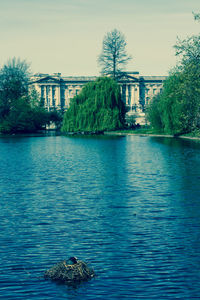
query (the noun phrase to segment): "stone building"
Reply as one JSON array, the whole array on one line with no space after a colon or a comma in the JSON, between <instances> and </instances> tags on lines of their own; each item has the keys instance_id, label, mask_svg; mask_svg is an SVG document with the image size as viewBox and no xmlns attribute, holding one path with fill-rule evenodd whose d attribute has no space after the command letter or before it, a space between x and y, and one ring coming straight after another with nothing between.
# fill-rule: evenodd
<instances>
[{"instance_id":1,"label":"stone building","mask_svg":"<svg viewBox=\"0 0 200 300\"><path fill-rule=\"evenodd\" d=\"M70 101L73 97L79 93L84 85L91 81L93 81L98 78L95 76L86 77L88 76L75 77L61 76L61 73L55 73L52 75L38 73L40 74L35 74L32 78L31 83L39 94L43 102L45 107L49 110L56 109L60 109L65 110L69 107ZM163 83L167 76L142 76L137 72L123 72L117 79L120 86L122 95L122 99L126 105L128 109L128 114L132 114L137 116L139 118L144 118L144 114L145 108L151 100L153 96L162 91ZM143 122L138 119L139 123Z\"/></svg>"}]
</instances>

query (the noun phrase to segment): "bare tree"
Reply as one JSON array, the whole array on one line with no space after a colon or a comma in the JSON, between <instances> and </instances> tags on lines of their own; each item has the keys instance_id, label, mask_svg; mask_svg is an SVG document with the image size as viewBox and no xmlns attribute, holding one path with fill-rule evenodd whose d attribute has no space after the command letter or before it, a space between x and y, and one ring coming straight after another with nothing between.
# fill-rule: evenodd
<instances>
[{"instance_id":1,"label":"bare tree","mask_svg":"<svg viewBox=\"0 0 200 300\"><path fill-rule=\"evenodd\" d=\"M102 51L98 58L98 62L101 67L101 71L102 73L108 75L112 75L114 79L125 67L125 66L132 57L127 54L126 49L126 43L124 35L119 31L119 30L115 29L107 33L104 37L103 42Z\"/></svg>"}]
</instances>

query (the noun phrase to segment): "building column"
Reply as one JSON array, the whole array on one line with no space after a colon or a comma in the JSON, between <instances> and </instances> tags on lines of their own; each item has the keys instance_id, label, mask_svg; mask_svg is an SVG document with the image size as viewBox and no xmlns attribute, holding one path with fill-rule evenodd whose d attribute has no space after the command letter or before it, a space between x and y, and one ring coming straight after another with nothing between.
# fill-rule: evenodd
<instances>
[{"instance_id":1,"label":"building column","mask_svg":"<svg viewBox=\"0 0 200 300\"><path fill-rule=\"evenodd\" d=\"M55 90L55 94L56 102L55 104L58 109L60 109L60 85L57 85Z\"/></svg>"},{"instance_id":2,"label":"building column","mask_svg":"<svg viewBox=\"0 0 200 300\"><path fill-rule=\"evenodd\" d=\"M135 104L137 107L138 109L140 107L140 103L139 100L140 102L139 93L139 85L135 85L134 93L135 103Z\"/></svg>"},{"instance_id":3,"label":"building column","mask_svg":"<svg viewBox=\"0 0 200 300\"><path fill-rule=\"evenodd\" d=\"M63 109L65 105L65 87L66 86L62 85L60 87L60 107Z\"/></svg>"},{"instance_id":4,"label":"building column","mask_svg":"<svg viewBox=\"0 0 200 300\"><path fill-rule=\"evenodd\" d=\"M130 86L131 85L127 84L127 93L126 91L127 95L127 104L130 108L131 104L131 93Z\"/></svg>"},{"instance_id":5,"label":"building column","mask_svg":"<svg viewBox=\"0 0 200 300\"><path fill-rule=\"evenodd\" d=\"M132 109L132 108L135 104L135 93L134 92L135 86L133 85L130 86L131 92L131 111Z\"/></svg>"},{"instance_id":6,"label":"building column","mask_svg":"<svg viewBox=\"0 0 200 300\"><path fill-rule=\"evenodd\" d=\"M43 85L41 85L40 88L40 100L43 106L44 106L45 98L44 94L45 90Z\"/></svg>"},{"instance_id":7,"label":"building column","mask_svg":"<svg viewBox=\"0 0 200 300\"><path fill-rule=\"evenodd\" d=\"M43 85L43 105L45 108L46 104L46 87L47 86Z\"/></svg>"},{"instance_id":8,"label":"building column","mask_svg":"<svg viewBox=\"0 0 200 300\"><path fill-rule=\"evenodd\" d=\"M68 92L68 88L69 87L65 86L65 107L69 108L67 107L69 107L69 103Z\"/></svg>"},{"instance_id":9,"label":"building column","mask_svg":"<svg viewBox=\"0 0 200 300\"><path fill-rule=\"evenodd\" d=\"M56 89L55 85L52 85L52 106L55 110L55 89Z\"/></svg>"},{"instance_id":10,"label":"building column","mask_svg":"<svg viewBox=\"0 0 200 300\"><path fill-rule=\"evenodd\" d=\"M49 87L47 84L45 87L46 93L46 98L45 105L47 108L49 112Z\"/></svg>"},{"instance_id":11,"label":"building column","mask_svg":"<svg viewBox=\"0 0 200 300\"><path fill-rule=\"evenodd\" d=\"M121 87L121 94L122 100L126 106L126 88L125 84L122 84Z\"/></svg>"},{"instance_id":12,"label":"building column","mask_svg":"<svg viewBox=\"0 0 200 300\"><path fill-rule=\"evenodd\" d=\"M128 86L126 83L125 88L125 92L126 102L126 106L129 106L129 93Z\"/></svg>"},{"instance_id":13,"label":"building column","mask_svg":"<svg viewBox=\"0 0 200 300\"><path fill-rule=\"evenodd\" d=\"M49 89L49 111L51 109L52 105L52 87L50 84Z\"/></svg>"},{"instance_id":14,"label":"building column","mask_svg":"<svg viewBox=\"0 0 200 300\"><path fill-rule=\"evenodd\" d=\"M52 84L51 89L51 106L53 109L54 105L54 96L55 98L54 91L54 87Z\"/></svg>"}]
</instances>

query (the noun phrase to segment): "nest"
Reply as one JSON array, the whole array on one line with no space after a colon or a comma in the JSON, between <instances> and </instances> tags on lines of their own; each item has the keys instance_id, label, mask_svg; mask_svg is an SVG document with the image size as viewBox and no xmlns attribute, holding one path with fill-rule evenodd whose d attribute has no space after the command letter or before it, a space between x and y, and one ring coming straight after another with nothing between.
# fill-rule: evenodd
<instances>
[{"instance_id":1,"label":"nest","mask_svg":"<svg viewBox=\"0 0 200 300\"><path fill-rule=\"evenodd\" d=\"M78 283L89 280L95 275L94 270L91 268L84 262L80 260L75 259L74 261L68 260L69 261L64 260L59 262L51 268L44 273L44 278L46 279L50 279L57 282L69 284Z\"/></svg>"}]
</instances>

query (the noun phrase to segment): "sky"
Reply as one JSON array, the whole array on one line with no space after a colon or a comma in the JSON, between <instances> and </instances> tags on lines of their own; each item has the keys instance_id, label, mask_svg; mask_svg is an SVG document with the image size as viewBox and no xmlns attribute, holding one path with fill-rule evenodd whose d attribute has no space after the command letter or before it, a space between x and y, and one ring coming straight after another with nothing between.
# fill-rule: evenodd
<instances>
[{"instance_id":1,"label":"sky","mask_svg":"<svg viewBox=\"0 0 200 300\"><path fill-rule=\"evenodd\" d=\"M66 76L91 76L100 74L100 69L97 60L102 48L102 42L106 33L116 28L124 34L127 42L127 51L133 58L126 67L126 71L138 71L142 75L167 75L170 70L178 62L173 47L178 37L182 39L200 32L200 23L194 21L192 12L200 12L200 0L195 0L0 0L0 67L13 57L19 57L31 64L32 73L46 73L51 74L59 72Z\"/></svg>"}]
</instances>

